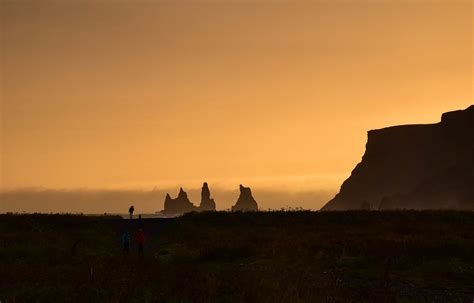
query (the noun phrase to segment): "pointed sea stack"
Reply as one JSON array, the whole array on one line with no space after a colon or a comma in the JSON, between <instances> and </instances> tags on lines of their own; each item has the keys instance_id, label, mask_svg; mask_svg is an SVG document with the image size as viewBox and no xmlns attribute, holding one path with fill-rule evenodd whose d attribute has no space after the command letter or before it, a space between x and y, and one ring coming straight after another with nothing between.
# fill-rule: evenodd
<instances>
[{"instance_id":1,"label":"pointed sea stack","mask_svg":"<svg viewBox=\"0 0 474 303\"><path fill-rule=\"evenodd\" d=\"M197 207L192 204L188 198L187 193L181 188L180 187L180 191L177 197L178 198L172 199L168 193L166 197L164 204L164 209L162 213L166 215L177 215L186 213L194 211L197 211Z\"/></svg>"},{"instance_id":2,"label":"pointed sea stack","mask_svg":"<svg viewBox=\"0 0 474 303\"><path fill-rule=\"evenodd\" d=\"M232 207L232 211L258 211L258 207L257 203L253 197L250 189L251 188L240 185L240 195L235 205L233 206Z\"/></svg>"},{"instance_id":3,"label":"pointed sea stack","mask_svg":"<svg viewBox=\"0 0 474 303\"><path fill-rule=\"evenodd\" d=\"M199 207L199 211L215 211L216 209L216 205L214 199L211 199L210 196L210 191L207 183L205 182L203 185L201 193L201 202Z\"/></svg>"}]
</instances>

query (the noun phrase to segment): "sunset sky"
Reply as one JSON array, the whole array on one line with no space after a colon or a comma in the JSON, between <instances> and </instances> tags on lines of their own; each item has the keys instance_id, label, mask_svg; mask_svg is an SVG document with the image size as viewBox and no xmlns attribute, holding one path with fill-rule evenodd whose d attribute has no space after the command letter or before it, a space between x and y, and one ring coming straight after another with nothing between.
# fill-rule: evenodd
<instances>
[{"instance_id":1,"label":"sunset sky","mask_svg":"<svg viewBox=\"0 0 474 303\"><path fill-rule=\"evenodd\" d=\"M169 188L175 190L181 186L198 189L204 181L210 182L211 190L236 190L240 182L253 188L256 198L270 192L325 192L324 198L305 197L304 207L319 209L348 176L363 154L368 130L399 124L439 122L442 112L466 108L473 103L473 1L419 1L415 0L347 1L252 0L98 1L1 1L1 116L1 189L41 188L48 189L136 189ZM268 198L262 202L265 207L282 206Z\"/></svg>"}]
</instances>

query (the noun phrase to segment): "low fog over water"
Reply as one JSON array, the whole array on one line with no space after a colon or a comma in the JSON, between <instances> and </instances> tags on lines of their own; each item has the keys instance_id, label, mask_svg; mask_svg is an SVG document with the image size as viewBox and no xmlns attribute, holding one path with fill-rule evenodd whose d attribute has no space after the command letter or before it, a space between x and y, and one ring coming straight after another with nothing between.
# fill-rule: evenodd
<instances>
[{"instance_id":1,"label":"low fog over water","mask_svg":"<svg viewBox=\"0 0 474 303\"><path fill-rule=\"evenodd\" d=\"M46 212L91 213L96 214L111 213L123 214L127 212L129 206L133 204L137 213L154 213L163 209L164 198L168 192L173 197L177 195L179 187L166 189L140 190L119 189L115 190L58 190L36 189L25 189L0 192L0 212ZM290 207L294 208L299 207L316 210L322 207L335 194L336 190L307 191L293 192L253 188L253 194L258 203L261 210L286 208ZM213 189L211 184L211 194L217 205L217 210L224 210L229 208L235 203L239 194L237 185L235 190ZM184 188L195 205L199 204L201 188L188 189Z\"/></svg>"}]
</instances>

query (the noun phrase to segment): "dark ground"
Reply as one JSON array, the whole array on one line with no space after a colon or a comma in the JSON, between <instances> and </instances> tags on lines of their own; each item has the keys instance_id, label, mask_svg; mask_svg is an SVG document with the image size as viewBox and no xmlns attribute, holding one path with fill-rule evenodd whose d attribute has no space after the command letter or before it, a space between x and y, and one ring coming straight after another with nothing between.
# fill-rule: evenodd
<instances>
[{"instance_id":1,"label":"dark ground","mask_svg":"<svg viewBox=\"0 0 474 303\"><path fill-rule=\"evenodd\" d=\"M474 302L474 212L438 211L406 211L390 212L368 211L343 212L282 212L190 214L177 219L149 219L128 221L117 217L96 217L61 215L0 215L0 302L7 302L268 302ZM144 259L139 258L134 244L130 256L124 256L121 249L120 234L125 228L134 233L141 224L147 236Z\"/></svg>"}]
</instances>

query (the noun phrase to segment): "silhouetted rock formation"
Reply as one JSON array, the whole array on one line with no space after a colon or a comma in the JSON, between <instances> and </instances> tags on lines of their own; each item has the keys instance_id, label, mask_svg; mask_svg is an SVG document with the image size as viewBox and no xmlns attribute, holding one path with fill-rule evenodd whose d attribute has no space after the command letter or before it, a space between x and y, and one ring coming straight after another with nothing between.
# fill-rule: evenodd
<instances>
[{"instance_id":1,"label":"silhouetted rock formation","mask_svg":"<svg viewBox=\"0 0 474 303\"><path fill-rule=\"evenodd\" d=\"M207 183L205 182L203 185L201 193L201 202L199 208L200 211L215 211L216 209L216 205L214 199L211 199L210 196L210 191Z\"/></svg>"},{"instance_id":2,"label":"silhouetted rock formation","mask_svg":"<svg viewBox=\"0 0 474 303\"><path fill-rule=\"evenodd\" d=\"M339 193L321 209L323 210L370 209L438 209L442 208L465 209L474 209L474 105L467 109L443 114L440 123L425 125L404 125L369 131L365 154L350 176L342 185Z\"/></svg>"},{"instance_id":3,"label":"silhouetted rock formation","mask_svg":"<svg viewBox=\"0 0 474 303\"><path fill-rule=\"evenodd\" d=\"M197 211L216 211L216 204L214 200L210 198L210 191L207 183L204 183L202 188L201 195L201 202L199 207L196 207L189 199L186 192L181 188L177 198L173 199L167 193L164 204L164 210L161 212L165 215L178 215L190 212Z\"/></svg>"},{"instance_id":4,"label":"silhouetted rock formation","mask_svg":"<svg viewBox=\"0 0 474 303\"><path fill-rule=\"evenodd\" d=\"M232 207L232 211L257 211L258 207L257 203L253 197L250 188L240 185L240 195L235 205L233 206Z\"/></svg>"},{"instance_id":5,"label":"silhouetted rock formation","mask_svg":"<svg viewBox=\"0 0 474 303\"><path fill-rule=\"evenodd\" d=\"M172 199L168 193L165 198L163 214L168 215L177 215L186 213L194 211L197 211L197 207L192 204L188 198L187 193L181 188L180 187L180 191L177 197L178 198Z\"/></svg>"}]
</instances>

